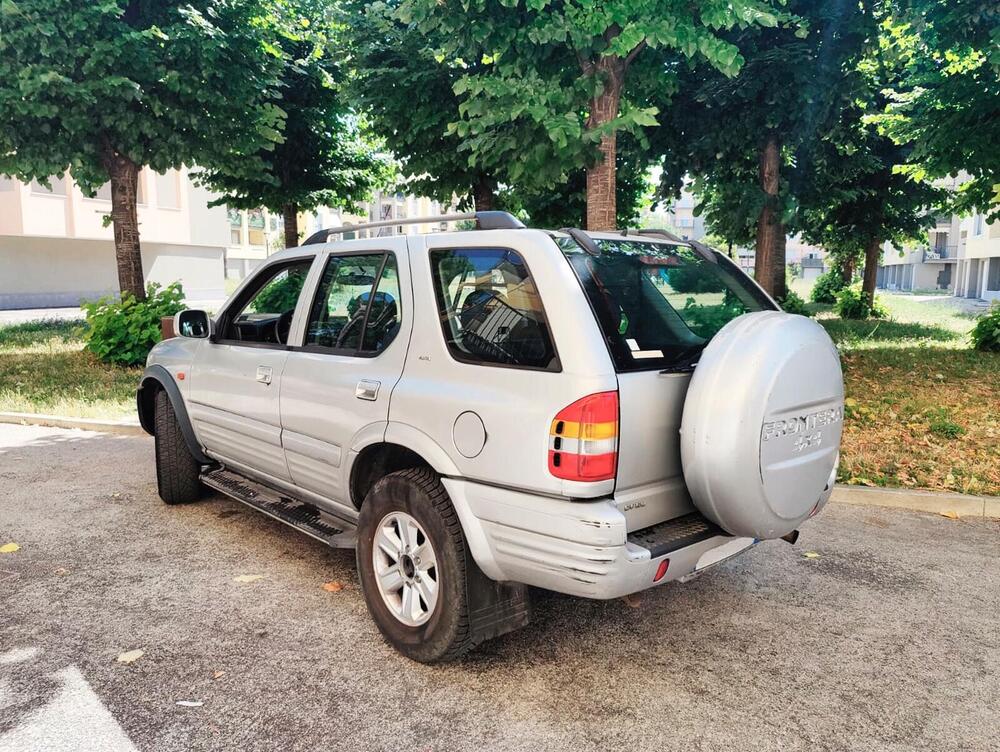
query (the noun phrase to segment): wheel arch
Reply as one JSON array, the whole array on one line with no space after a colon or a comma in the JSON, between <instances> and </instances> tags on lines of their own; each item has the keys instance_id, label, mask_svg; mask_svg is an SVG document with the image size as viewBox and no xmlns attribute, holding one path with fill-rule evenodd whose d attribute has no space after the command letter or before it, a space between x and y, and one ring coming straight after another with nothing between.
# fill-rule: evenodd
<instances>
[{"instance_id":1,"label":"wheel arch","mask_svg":"<svg viewBox=\"0 0 1000 752\"><path fill-rule=\"evenodd\" d=\"M349 486L350 498L355 508L360 509L363 501L369 490L380 478L389 473L410 468L427 467L442 476L455 476L461 474L445 451L432 439L421 431L404 424L389 423L386 428L383 440L370 443L357 450L349 470Z\"/></svg>"},{"instance_id":2,"label":"wheel arch","mask_svg":"<svg viewBox=\"0 0 1000 752\"><path fill-rule=\"evenodd\" d=\"M136 394L137 411L141 426L150 435L155 435L155 400L157 392L164 391L169 399L186 444L193 457L203 464L210 464L212 460L203 451L196 437L182 397L174 379L167 369L161 365L154 364L146 368L142 376Z\"/></svg>"}]
</instances>

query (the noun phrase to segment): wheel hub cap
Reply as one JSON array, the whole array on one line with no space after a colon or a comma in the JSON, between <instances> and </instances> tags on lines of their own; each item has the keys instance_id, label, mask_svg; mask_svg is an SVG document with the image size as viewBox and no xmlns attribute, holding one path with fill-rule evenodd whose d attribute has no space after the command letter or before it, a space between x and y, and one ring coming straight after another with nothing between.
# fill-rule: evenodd
<instances>
[{"instance_id":1,"label":"wheel hub cap","mask_svg":"<svg viewBox=\"0 0 1000 752\"><path fill-rule=\"evenodd\" d=\"M390 611L400 622L409 626L420 626L432 616L438 597L439 585L436 555L429 539L418 521L406 512L392 512L384 517L377 526L372 553L376 583L381 597Z\"/></svg>"}]
</instances>

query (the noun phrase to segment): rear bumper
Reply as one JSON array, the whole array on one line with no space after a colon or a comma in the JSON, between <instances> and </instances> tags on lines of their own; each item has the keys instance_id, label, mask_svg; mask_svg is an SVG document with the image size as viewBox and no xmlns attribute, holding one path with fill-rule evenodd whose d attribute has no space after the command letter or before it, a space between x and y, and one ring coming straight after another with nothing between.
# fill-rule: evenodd
<instances>
[{"instance_id":1,"label":"rear bumper","mask_svg":"<svg viewBox=\"0 0 1000 752\"><path fill-rule=\"evenodd\" d=\"M555 499L453 479L443 479L460 518L473 558L488 577L500 581L512 581L581 597L609 599L644 590L664 582L684 578L699 571L699 564L741 553L756 543L753 539L736 539L708 526L691 536L655 541L628 536L625 517L611 501L575 502ZM668 572L658 581L653 581L662 560L669 559Z\"/></svg>"}]
</instances>

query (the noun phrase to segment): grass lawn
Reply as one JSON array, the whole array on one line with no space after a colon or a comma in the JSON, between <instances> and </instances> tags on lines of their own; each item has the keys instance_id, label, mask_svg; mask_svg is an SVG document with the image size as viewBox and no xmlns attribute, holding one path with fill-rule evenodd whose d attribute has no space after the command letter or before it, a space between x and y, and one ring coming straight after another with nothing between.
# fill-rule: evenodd
<instances>
[{"instance_id":1,"label":"grass lawn","mask_svg":"<svg viewBox=\"0 0 1000 752\"><path fill-rule=\"evenodd\" d=\"M104 365L83 348L82 332L84 321L39 321L0 327L0 411L31 412L90 418L120 418L135 414L134 394L142 369Z\"/></svg>"},{"instance_id":2,"label":"grass lawn","mask_svg":"<svg viewBox=\"0 0 1000 752\"><path fill-rule=\"evenodd\" d=\"M921 488L1000 496L1000 354L969 350L968 334L973 324L973 316L963 312L952 298L928 299L906 294L880 294L892 317L886 321L850 321L838 319L827 306L815 306L818 321L827 329L841 351L846 385L847 403L839 480L851 484Z\"/></svg>"}]
</instances>

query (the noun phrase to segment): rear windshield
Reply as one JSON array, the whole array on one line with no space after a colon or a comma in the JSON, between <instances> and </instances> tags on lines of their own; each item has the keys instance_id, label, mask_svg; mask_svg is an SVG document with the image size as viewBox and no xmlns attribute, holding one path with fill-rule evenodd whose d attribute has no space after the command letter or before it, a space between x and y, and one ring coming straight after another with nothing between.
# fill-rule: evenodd
<instances>
[{"instance_id":1,"label":"rear windshield","mask_svg":"<svg viewBox=\"0 0 1000 752\"><path fill-rule=\"evenodd\" d=\"M571 237L555 239L577 274L601 327L618 370L674 369L683 370L693 367L706 343L729 321L745 313L773 309L774 305L739 269L721 254L714 252L719 263L711 263L688 246L625 240L595 240L601 252L599 256L588 254Z\"/></svg>"}]
</instances>

